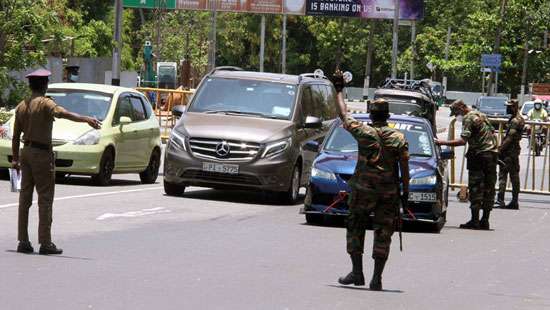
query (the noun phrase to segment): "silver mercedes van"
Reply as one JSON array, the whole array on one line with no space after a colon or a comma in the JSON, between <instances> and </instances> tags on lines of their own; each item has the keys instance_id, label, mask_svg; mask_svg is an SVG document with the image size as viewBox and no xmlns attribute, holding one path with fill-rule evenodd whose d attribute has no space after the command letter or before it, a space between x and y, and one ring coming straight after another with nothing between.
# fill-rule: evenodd
<instances>
[{"instance_id":1,"label":"silver mercedes van","mask_svg":"<svg viewBox=\"0 0 550 310\"><path fill-rule=\"evenodd\" d=\"M165 153L164 178L164 188L167 195L182 196L187 186L199 186L215 188L250 189L275 193L285 203L293 204L297 202L299 190L309 179L312 162L324 137L337 115L335 106L336 94L332 83L322 75L315 74L290 75L244 71L235 67L218 67L204 77L187 108L176 107L172 113L180 118L171 133Z\"/></svg>"}]
</instances>

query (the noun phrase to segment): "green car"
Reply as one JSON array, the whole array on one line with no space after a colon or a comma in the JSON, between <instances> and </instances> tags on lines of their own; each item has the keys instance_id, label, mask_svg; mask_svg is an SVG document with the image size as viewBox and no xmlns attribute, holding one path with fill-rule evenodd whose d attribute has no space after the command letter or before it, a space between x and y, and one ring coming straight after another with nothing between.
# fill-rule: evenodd
<instances>
[{"instance_id":1,"label":"green car","mask_svg":"<svg viewBox=\"0 0 550 310\"><path fill-rule=\"evenodd\" d=\"M157 180L161 157L161 144L159 124L151 105L146 97L134 89L97 84L77 83L50 84L47 94L59 105L70 111L96 118L102 122L102 128L98 130L92 129L85 123L77 123L62 119L56 119L53 127L52 140L53 150L56 156L56 172L57 176L76 175L90 175L96 184L104 186L110 184L112 173L139 173L142 183L150 184ZM0 168L7 168L11 166L11 142L14 116L0 128Z\"/></svg>"}]
</instances>

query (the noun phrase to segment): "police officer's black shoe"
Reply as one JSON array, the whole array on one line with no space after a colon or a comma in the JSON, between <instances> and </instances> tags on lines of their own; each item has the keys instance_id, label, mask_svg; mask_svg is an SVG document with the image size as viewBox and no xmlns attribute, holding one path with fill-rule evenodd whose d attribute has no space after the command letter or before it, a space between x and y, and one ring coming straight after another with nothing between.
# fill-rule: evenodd
<instances>
[{"instance_id":1,"label":"police officer's black shoe","mask_svg":"<svg viewBox=\"0 0 550 310\"><path fill-rule=\"evenodd\" d=\"M343 285L350 285L352 284L356 286L363 286L365 285L365 281L363 273L354 273L353 271L344 277L340 277L338 280L339 283Z\"/></svg>"},{"instance_id":2,"label":"police officer's black shoe","mask_svg":"<svg viewBox=\"0 0 550 310\"><path fill-rule=\"evenodd\" d=\"M54 243L50 243L48 244L42 244L39 251L39 254L44 255L58 255L63 253L63 250L59 248L58 249Z\"/></svg>"},{"instance_id":3,"label":"police officer's black shoe","mask_svg":"<svg viewBox=\"0 0 550 310\"><path fill-rule=\"evenodd\" d=\"M369 289L373 291L380 291L383 289L382 286L382 274L385 266L386 260L387 259L379 258L375 258L375 262L374 267L373 276L371 280L369 285Z\"/></svg>"},{"instance_id":4,"label":"police officer's black shoe","mask_svg":"<svg viewBox=\"0 0 550 310\"><path fill-rule=\"evenodd\" d=\"M478 221L471 220L466 223L462 224L461 223L459 227L462 229L480 229L480 222Z\"/></svg>"},{"instance_id":5,"label":"police officer's black shoe","mask_svg":"<svg viewBox=\"0 0 550 310\"><path fill-rule=\"evenodd\" d=\"M18 243L17 252L20 253L29 254L34 252L34 250L30 242L28 241L21 241Z\"/></svg>"},{"instance_id":6,"label":"police officer's black shoe","mask_svg":"<svg viewBox=\"0 0 550 310\"><path fill-rule=\"evenodd\" d=\"M490 230L490 225L488 220L484 219L482 219L481 221L480 219L479 225L479 229L484 230Z\"/></svg>"},{"instance_id":7,"label":"police officer's black shoe","mask_svg":"<svg viewBox=\"0 0 550 310\"><path fill-rule=\"evenodd\" d=\"M382 291L382 283L381 279L375 279L373 278L370 283L369 285L369 289L373 291Z\"/></svg>"}]
</instances>

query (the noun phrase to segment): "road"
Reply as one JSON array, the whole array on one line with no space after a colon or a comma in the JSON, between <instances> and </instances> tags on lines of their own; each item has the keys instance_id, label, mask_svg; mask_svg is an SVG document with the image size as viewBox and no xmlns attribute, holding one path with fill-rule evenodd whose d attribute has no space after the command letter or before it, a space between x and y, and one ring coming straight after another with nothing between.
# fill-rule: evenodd
<instances>
[{"instance_id":1,"label":"road","mask_svg":"<svg viewBox=\"0 0 550 310\"><path fill-rule=\"evenodd\" d=\"M404 252L400 252L396 234L384 278L385 292L372 292L362 288L339 286L336 279L350 270L350 262L345 250L345 229L337 223L325 226L309 226L298 212L300 205L290 206L274 205L255 191L220 191L191 187L182 198L164 196L161 176L155 185L140 185L137 175L117 175L112 187L92 187L88 178L71 177L66 184L57 184L53 229L54 241L65 250L63 257L16 254L17 194L8 193L8 181L0 180L0 291L1 309L341 309L550 309L550 248L546 237L550 234L550 197L522 195L520 211L494 210L492 220L492 231L467 231L456 228L468 218L468 204L458 202L451 194L448 222L440 234L426 233L422 227L409 227L404 234ZM30 232L36 251L37 209L33 206ZM368 254L364 256L366 277L372 273L372 261ZM372 232L368 231L366 246L367 254L372 246Z\"/></svg>"}]
</instances>

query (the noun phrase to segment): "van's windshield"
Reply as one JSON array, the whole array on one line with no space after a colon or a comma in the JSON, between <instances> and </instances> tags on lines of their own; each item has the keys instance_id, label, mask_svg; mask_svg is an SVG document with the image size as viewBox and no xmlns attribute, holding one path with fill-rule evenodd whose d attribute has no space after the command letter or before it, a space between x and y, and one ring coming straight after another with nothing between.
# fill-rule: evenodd
<instances>
[{"instance_id":1,"label":"van's windshield","mask_svg":"<svg viewBox=\"0 0 550 310\"><path fill-rule=\"evenodd\" d=\"M296 85L264 81L221 78L208 78L199 89L193 101L188 110L190 112L215 113L231 114L280 119L290 119L294 106L297 89Z\"/></svg>"}]
</instances>

